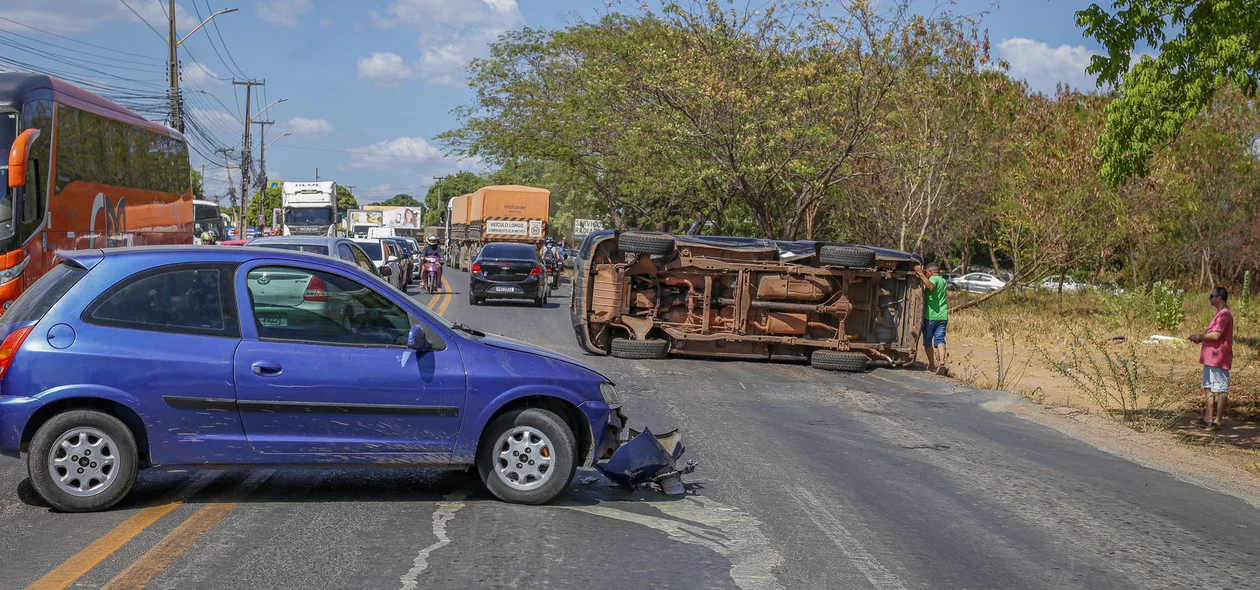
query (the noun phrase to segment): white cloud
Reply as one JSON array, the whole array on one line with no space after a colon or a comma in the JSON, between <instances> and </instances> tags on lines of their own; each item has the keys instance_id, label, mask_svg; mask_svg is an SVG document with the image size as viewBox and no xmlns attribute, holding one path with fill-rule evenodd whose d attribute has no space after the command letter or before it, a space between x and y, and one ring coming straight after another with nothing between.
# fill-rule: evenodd
<instances>
[{"instance_id":1,"label":"white cloud","mask_svg":"<svg viewBox=\"0 0 1260 590\"><path fill-rule=\"evenodd\" d=\"M214 89L224 87L225 83L219 78L224 78L220 74L205 64L189 61L184 61L181 70L181 82L189 84L197 89L206 90Z\"/></svg>"},{"instance_id":2,"label":"white cloud","mask_svg":"<svg viewBox=\"0 0 1260 590\"><path fill-rule=\"evenodd\" d=\"M284 127L284 131L291 133L296 136L304 136L317 137L328 136L333 133L333 127L330 122L324 119L299 117L295 117L288 120Z\"/></svg>"},{"instance_id":3,"label":"white cloud","mask_svg":"<svg viewBox=\"0 0 1260 590\"><path fill-rule=\"evenodd\" d=\"M28 25L61 34L91 32L100 26L120 22L141 22L122 2L97 0L58 0L54 2L31 2L27 0L0 0L0 13L9 19ZM127 3L165 37L168 18L163 9L167 3L148 0L134 0ZM182 4L176 3L177 26L181 32L187 32L200 23ZM0 21L0 29L31 32L26 28L8 21Z\"/></svg>"},{"instance_id":4,"label":"white cloud","mask_svg":"<svg viewBox=\"0 0 1260 590\"><path fill-rule=\"evenodd\" d=\"M1089 91L1096 88L1096 78L1086 72L1092 56L1099 54L1082 46L1062 45L1052 48L1045 43L1024 38L1015 37L1001 41L997 46L998 56L1010 65L1009 74L1013 77L1027 81L1032 90L1053 95L1057 83L1062 82L1083 91Z\"/></svg>"},{"instance_id":5,"label":"white cloud","mask_svg":"<svg viewBox=\"0 0 1260 590\"><path fill-rule=\"evenodd\" d=\"M443 152L422 138L408 137L400 137L357 148L351 149L351 159L350 166L354 168L387 168L427 163L444 159Z\"/></svg>"},{"instance_id":6,"label":"white cloud","mask_svg":"<svg viewBox=\"0 0 1260 590\"><path fill-rule=\"evenodd\" d=\"M461 2L451 2L447 0L395 0L382 15L374 11L369 14L377 26L384 29L405 28L418 32L417 47L419 57L414 66L414 74L428 83L446 86L461 86L465 77L465 67L471 59L488 55L489 45L505 32L523 26L524 19L515 0L469 0Z\"/></svg>"},{"instance_id":7,"label":"white cloud","mask_svg":"<svg viewBox=\"0 0 1260 590\"><path fill-rule=\"evenodd\" d=\"M259 18L272 24L292 27L297 26L299 17L310 10L312 6L311 0L262 0L255 5L255 15Z\"/></svg>"},{"instance_id":8,"label":"white cloud","mask_svg":"<svg viewBox=\"0 0 1260 590\"><path fill-rule=\"evenodd\" d=\"M357 72L360 79L369 80L379 86L392 86L412 76L412 71L400 55L390 52L371 52L369 56L360 58L357 64Z\"/></svg>"}]
</instances>

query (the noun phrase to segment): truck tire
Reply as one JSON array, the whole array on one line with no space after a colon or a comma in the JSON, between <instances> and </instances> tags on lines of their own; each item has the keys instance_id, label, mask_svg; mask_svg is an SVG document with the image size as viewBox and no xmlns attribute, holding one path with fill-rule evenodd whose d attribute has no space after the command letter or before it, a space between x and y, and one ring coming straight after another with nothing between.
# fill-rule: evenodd
<instances>
[{"instance_id":1,"label":"truck tire","mask_svg":"<svg viewBox=\"0 0 1260 590\"><path fill-rule=\"evenodd\" d=\"M673 238L665 235L660 235L640 233L623 233L618 238L618 249L623 252L630 253L656 255L664 255L674 252L675 242Z\"/></svg>"},{"instance_id":2,"label":"truck tire","mask_svg":"<svg viewBox=\"0 0 1260 590\"><path fill-rule=\"evenodd\" d=\"M859 353L824 350L817 350L812 353L810 362L812 366L819 369L852 372L863 372L867 369L868 359L866 355Z\"/></svg>"},{"instance_id":3,"label":"truck tire","mask_svg":"<svg viewBox=\"0 0 1260 590\"><path fill-rule=\"evenodd\" d=\"M876 263L876 255L874 251L866 248L859 247L826 245L820 248L819 259L822 265L861 268L874 268Z\"/></svg>"},{"instance_id":4,"label":"truck tire","mask_svg":"<svg viewBox=\"0 0 1260 590\"><path fill-rule=\"evenodd\" d=\"M670 346L668 340L658 339L639 340L621 339L612 339L611 348L611 355L616 358L629 359L663 359L667 357Z\"/></svg>"}]
</instances>

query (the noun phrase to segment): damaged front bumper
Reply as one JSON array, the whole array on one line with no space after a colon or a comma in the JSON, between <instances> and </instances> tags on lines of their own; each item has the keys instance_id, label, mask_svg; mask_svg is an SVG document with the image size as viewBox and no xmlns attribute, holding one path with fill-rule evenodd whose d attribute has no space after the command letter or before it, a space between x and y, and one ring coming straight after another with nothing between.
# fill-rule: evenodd
<instances>
[{"instance_id":1,"label":"damaged front bumper","mask_svg":"<svg viewBox=\"0 0 1260 590\"><path fill-rule=\"evenodd\" d=\"M626 418L619 408L610 417L605 434L603 448L597 456L602 460L595 462L595 467L609 479L627 490L654 484L667 494L678 495L686 493L680 476L693 472L698 463L691 461L680 467L679 460L685 451L679 430L675 429L663 434L655 434L646 428L642 431L626 428Z\"/></svg>"}]
</instances>

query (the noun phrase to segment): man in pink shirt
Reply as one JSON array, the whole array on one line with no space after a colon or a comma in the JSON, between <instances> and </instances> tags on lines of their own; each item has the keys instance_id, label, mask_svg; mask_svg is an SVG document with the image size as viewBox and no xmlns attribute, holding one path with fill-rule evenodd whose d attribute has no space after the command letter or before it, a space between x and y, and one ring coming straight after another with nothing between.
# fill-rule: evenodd
<instances>
[{"instance_id":1,"label":"man in pink shirt","mask_svg":"<svg viewBox=\"0 0 1260 590\"><path fill-rule=\"evenodd\" d=\"M1191 342L1202 343L1200 361L1203 366L1202 386L1206 397L1206 411L1204 419L1197 420L1195 424L1213 431L1220 428L1227 402L1227 392L1232 359L1233 315L1227 304L1228 294L1224 287L1215 287L1210 294L1210 301L1217 311L1204 333L1190 336Z\"/></svg>"}]
</instances>

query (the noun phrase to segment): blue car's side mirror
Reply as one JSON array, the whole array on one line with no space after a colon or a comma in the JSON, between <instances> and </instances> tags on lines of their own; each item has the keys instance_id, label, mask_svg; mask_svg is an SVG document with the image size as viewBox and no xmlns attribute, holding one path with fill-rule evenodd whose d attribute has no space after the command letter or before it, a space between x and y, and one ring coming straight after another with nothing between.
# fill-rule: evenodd
<instances>
[{"instance_id":1,"label":"blue car's side mirror","mask_svg":"<svg viewBox=\"0 0 1260 590\"><path fill-rule=\"evenodd\" d=\"M407 347L421 353L426 352L431 350L431 345L422 326L418 325L413 325L410 329L407 341Z\"/></svg>"}]
</instances>

